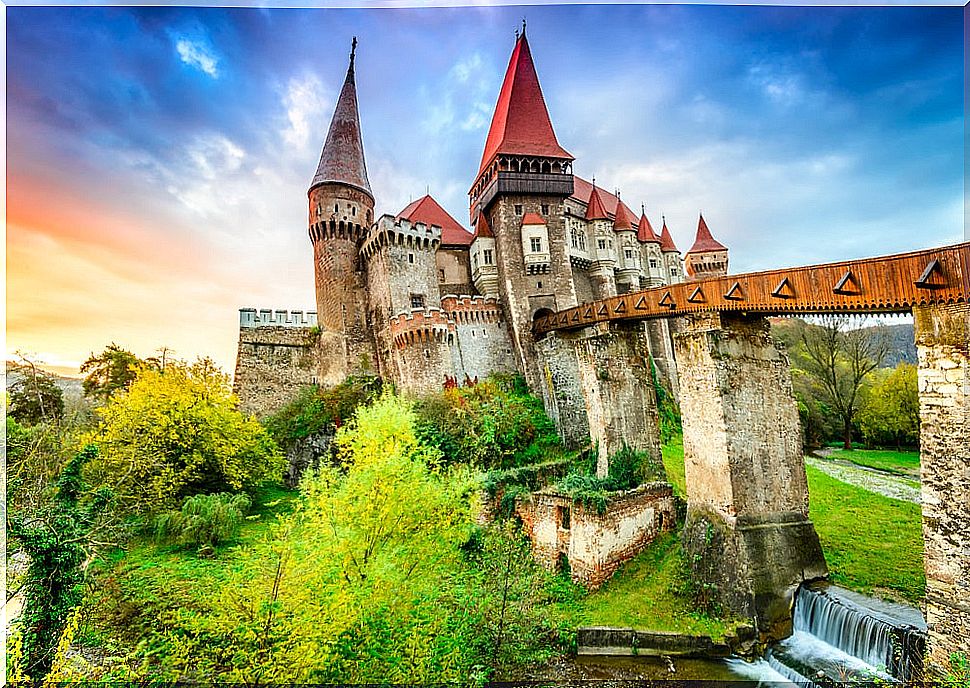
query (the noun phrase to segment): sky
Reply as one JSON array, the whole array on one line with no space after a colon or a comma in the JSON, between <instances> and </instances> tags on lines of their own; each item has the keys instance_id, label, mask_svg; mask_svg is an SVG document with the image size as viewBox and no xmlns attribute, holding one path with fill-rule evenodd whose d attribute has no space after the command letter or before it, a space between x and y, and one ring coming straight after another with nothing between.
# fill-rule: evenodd
<instances>
[{"instance_id":1,"label":"sky","mask_svg":"<svg viewBox=\"0 0 970 688\"><path fill-rule=\"evenodd\" d=\"M701 210L715 237L729 246L733 273L888 254L964 241L964 7L806 7L639 5L484 6L477 7L332 9L109 7L7 7L6 348L68 371L113 341L145 357L164 346L186 359L209 355L227 371L234 369L239 307L313 309L312 253L306 226L306 195L346 69L351 37L358 36L356 74L366 160L378 213L395 213L427 191L467 227L468 190L478 167L497 94L523 17L556 137L576 158L575 173L621 194L631 208L643 203L655 228L663 214L679 248L689 249Z\"/></svg>"}]
</instances>

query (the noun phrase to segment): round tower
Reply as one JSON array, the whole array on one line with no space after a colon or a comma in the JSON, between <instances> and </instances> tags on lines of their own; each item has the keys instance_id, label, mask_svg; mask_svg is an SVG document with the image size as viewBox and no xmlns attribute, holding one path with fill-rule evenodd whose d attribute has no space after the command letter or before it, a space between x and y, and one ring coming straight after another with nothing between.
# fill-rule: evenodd
<instances>
[{"instance_id":1,"label":"round tower","mask_svg":"<svg viewBox=\"0 0 970 688\"><path fill-rule=\"evenodd\" d=\"M316 300L320 335L319 370L321 383L327 385L339 383L350 373L360 369L377 370L372 336L366 321L366 297L363 271L358 259L359 247L374 218L374 198L367 177L357 103L354 66L356 37L353 42L347 74L338 100L316 172L308 190L309 212L309 234L313 246Z\"/></svg>"}]
</instances>

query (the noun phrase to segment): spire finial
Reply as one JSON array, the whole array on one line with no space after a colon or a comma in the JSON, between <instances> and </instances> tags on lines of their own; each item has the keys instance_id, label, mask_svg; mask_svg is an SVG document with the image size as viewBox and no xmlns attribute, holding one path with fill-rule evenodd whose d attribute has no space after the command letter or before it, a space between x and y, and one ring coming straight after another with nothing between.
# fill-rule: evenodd
<instances>
[{"instance_id":1,"label":"spire finial","mask_svg":"<svg viewBox=\"0 0 970 688\"><path fill-rule=\"evenodd\" d=\"M352 39L352 47L350 55L350 62L349 69L353 70L355 58L355 53L358 41L355 35Z\"/></svg>"},{"instance_id":2,"label":"spire finial","mask_svg":"<svg viewBox=\"0 0 970 688\"><path fill-rule=\"evenodd\" d=\"M522 22L522 30L521 32L523 36L526 34L526 19L527 18L523 17Z\"/></svg>"},{"instance_id":3,"label":"spire finial","mask_svg":"<svg viewBox=\"0 0 970 688\"><path fill-rule=\"evenodd\" d=\"M645 204L643 203L641 203L641 214L644 215L645 215Z\"/></svg>"}]
</instances>

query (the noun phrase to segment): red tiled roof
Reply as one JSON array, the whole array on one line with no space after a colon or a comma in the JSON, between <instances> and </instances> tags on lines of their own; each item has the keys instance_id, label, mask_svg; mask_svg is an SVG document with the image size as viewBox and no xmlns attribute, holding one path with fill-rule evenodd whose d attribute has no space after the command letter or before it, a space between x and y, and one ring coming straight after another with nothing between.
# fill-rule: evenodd
<instances>
[{"instance_id":1,"label":"red tiled roof","mask_svg":"<svg viewBox=\"0 0 970 688\"><path fill-rule=\"evenodd\" d=\"M465 229L433 199L429 194L417 200L412 202L397 215L395 219L405 219L413 224L419 222L429 225L441 226L442 231L441 245L456 245L467 246L471 244L474 237L470 232Z\"/></svg>"},{"instance_id":2,"label":"red tiled roof","mask_svg":"<svg viewBox=\"0 0 970 688\"><path fill-rule=\"evenodd\" d=\"M679 252L679 251L674 243L671 235L664 220L660 237L661 249L664 252L672 251L675 252Z\"/></svg>"},{"instance_id":3,"label":"red tiled roof","mask_svg":"<svg viewBox=\"0 0 970 688\"><path fill-rule=\"evenodd\" d=\"M713 237L702 215L700 215L695 241L693 245L687 252L688 254L695 253L727 250L727 248Z\"/></svg>"},{"instance_id":4,"label":"red tiled roof","mask_svg":"<svg viewBox=\"0 0 970 688\"><path fill-rule=\"evenodd\" d=\"M535 213L530 212L525 214L522 220L522 225L547 225L546 221L539 215Z\"/></svg>"},{"instance_id":5,"label":"red tiled roof","mask_svg":"<svg viewBox=\"0 0 970 688\"><path fill-rule=\"evenodd\" d=\"M546 107L526 36L524 32L516 42L500 92L485 145L479 175L498 153L573 159L571 155L559 145Z\"/></svg>"},{"instance_id":6,"label":"red tiled roof","mask_svg":"<svg viewBox=\"0 0 970 688\"><path fill-rule=\"evenodd\" d=\"M587 220L597 220L610 219L605 208L598 188L593 187L591 193L588 203L585 218Z\"/></svg>"},{"instance_id":7,"label":"red tiled roof","mask_svg":"<svg viewBox=\"0 0 970 688\"><path fill-rule=\"evenodd\" d=\"M474 237L490 238L494 238L494 235L489 225L484 213L480 212L476 224Z\"/></svg>"},{"instance_id":8,"label":"red tiled roof","mask_svg":"<svg viewBox=\"0 0 970 688\"><path fill-rule=\"evenodd\" d=\"M633 230L636 219L624 203L618 201L614 222L614 231L629 230Z\"/></svg>"},{"instance_id":9,"label":"red tiled roof","mask_svg":"<svg viewBox=\"0 0 970 688\"><path fill-rule=\"evenodd\" d=\"M337 182L347 184L363 191L373 198L367 175L362 142L356 94L353 52L345 81L338 99L328 133L315 174L310 185L310 189L327 182Z\"/></svg>"},{"instance_id":10,"label":"red tiled roof","mask_svg":"<svg viewBox=\"0 0 970 688\"><path fill-rule=\"evenodd\" d=\"M576 200L588 205L592 193L593 185L580 177L574 175L574 191L571 197ZM615 217L617 205L621 203L615 194L607 191L601 187L597 186L600 198L607 213L610 218ZM631 216L635 217L632 211L624 204L625 209L630 212Z\"/></svg>"},{"instance_id":11,"label":"red tiled roof","mask_svg":"<svg viewBox=\"0 0 970 688\"><path fill-rule=\"evenodd\" d=\"M638 233L637 237L640 242L647 242L660 243L660 240L655 233L644 211L642 212L638 226Z\"/></svg>"}]
</instances>

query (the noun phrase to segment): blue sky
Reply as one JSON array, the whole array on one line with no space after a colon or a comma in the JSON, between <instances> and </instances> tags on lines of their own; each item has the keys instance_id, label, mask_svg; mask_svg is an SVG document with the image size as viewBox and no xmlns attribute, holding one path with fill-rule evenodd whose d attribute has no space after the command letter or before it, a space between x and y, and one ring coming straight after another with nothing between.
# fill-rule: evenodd
<instances>
[{"instance_id":1,"label":"blue sky","mask_svg":"<svg viewBox=\"0 0 970 688\"><path fill-rule=\"evenodd\" d=\"M680 249L689 248L700 210L718 239L730 246L732 272L845 259L953 243L964 240L963 7L893 7L857 8L642 5L568 6L416 9L7 8L8 349L34 353L50 363L72 365L114 340L144 355L164 344L186 357L203 353L232 368L239 307L313 307L311 251L306 232L306 193L345 71L351 36L358 35L357 77L365 150L378 212L396 212L427 189L460 221L467 221L467 198L514 38L523 17L559 143L576 156L575 172L621 194L632 208L644 203L655 226L663 212Z\"/></svg>"}]
</instances>

